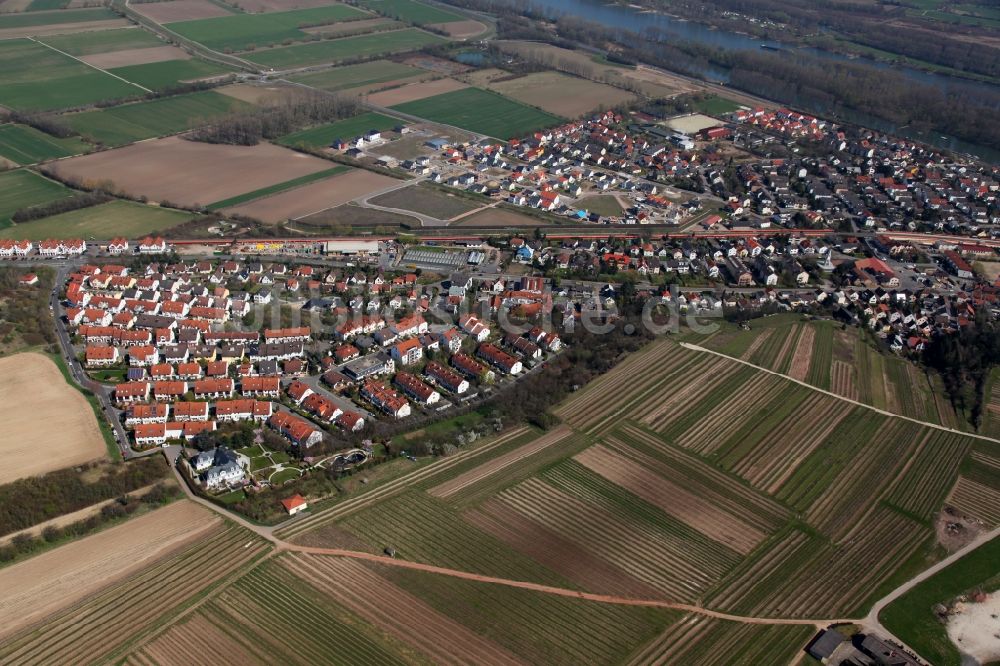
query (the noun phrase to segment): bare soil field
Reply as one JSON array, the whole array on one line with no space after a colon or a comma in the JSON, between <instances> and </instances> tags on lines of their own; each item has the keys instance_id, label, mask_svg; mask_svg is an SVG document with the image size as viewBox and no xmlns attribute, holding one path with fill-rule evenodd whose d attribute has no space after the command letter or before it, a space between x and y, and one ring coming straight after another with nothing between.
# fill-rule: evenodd
<instances>
[{"instance_id":1,"label":"bare soil field","mask_svg":"<svg viewBox=\"0 0 1000 666\"><path fill-rule=\"evenodd\" d=\"M119 28L131 27L132 24L125 19L110 19L106 20L73 22L61 24L52 24L0 29L0 40L31 36L43 36L59 34L67 34Z\"/></svg>"},{"instance_id":2,"label":"bare soil field","mask_svg":"<svg viewBox=\"0 0 1000 666\"><path fill-rule=\"evenodd\" d=\"M368 101L373 104L388 107L419 100L445 93L463 89L469 87L467 84L450 78L443 78L437 80L410 84L370 95Z\"/></svg>"},{"instance_id":3,"label":"bare soil field","mask_svg":"<svg viewBox=\"0 0 1000 666\"><path fill-rule=\"evenodd\" d=\"M363 170L357 169L349 172L230 208L225 209L226 213L245 215L270 223L275 223L306 216L340 205L369 193L399 182L394 178Z\"/></svg>"},{"instance_id":4,"label":"bare soil field","mask_svg":"<svg viewBox=\"0 0 1000 666\"><path fill-rule=\"evenodd\" d=\"M814 326L806 326L803 330L800 336L796 347L792 353L793 354L788 374L795 379L802 381L806 380L811 363L814 345L815 331Z\"/></svg>"},{"instance_id":5,"label":"bare soil field","mask_svg":"<svg viewBox=\"0 0 1000 666\"><path fill-rule=\"evenodd\" d=\"M103 457L106 451L105 442L91 406L82 394L67 384L55 363L42 353L20 353L0 359L0 419L4 426L4 433L0 440L0 449L4 462L0 469L0 485L18 479L72 466Z\"/></svg>"},{"instance_id":6,"label":"bare soil field","mask_svg":"<svg viewBox=\"0 0 1000 666\"><path fill-rule=\"evenodd\" d=\"M169 1L137 4L133 8L140 13L158 23L166 23L233 15L222 7L207 0L167 0Z\"/></svg>"},{"instance_id":7,"label":"bare soil field","mask_svg":"<svg viewBox=\"0 0 1000 666\"><path fill-rule=\"evenodd\" d=\"M191 618L172 626L165 632L142 648L141 656L160 666L186 666L199 662L204 658L203 645L211 645L213 652L212 662L221 666L231 666L250 664L264 664L262 660L229 634L217 626L202 613L197 613ZM190 639L194 636L198 636L197 642ZM137 663L130 659L128 663Z\"/></svg>"},{"instance_id":8,"label":"bare soil field","mask_svg":"<svg viewBox=\"0 0 1000 666\"><path fill-rule=\"evenodd\" d=\"M271 83L266 86L243 83L237 83L213 89L215 91L245 102L256 105L264 105L273 104L285 100L294 95L306 95L310 93L301 87L277 83Z\"/></svg>"},{"instance_id":9,"label":"bare soil field","mask_svg":"<svg viewBox=\"0 0 1000 666\"><path fill-rule=\"evenodd\" d=\"M191 502L182 500L137 518L0 570L0 589L5 590L0 602L0 636L7 636L53 613L93 594L98 590L143 568L221 525L222 521L211 512Z\"/></svg>"},{"instance_id":10,"label":"bare soil field","mask_svg":"<svg viewBox=\"0 0 1000 666\"><path fill-rule=\"evenodd\" d=\"M133 65L147 64L168 61L190 59L190 55L181 49L173 46L162 46L158 47L129 49L112 52L80 56L81 60L93 66L103 69L108 69Z\"/></svg>"},{"instance_id":11,"label":"bare soil field","mask_svg":"<svg viewBox=\"0 0 1000 666\"><path fill-rule=\"evenodd\" d=\"M463 218L454 226L469 227L535 227L547 224L545 220L504 209L492 208Z\"/></svg>"},{"instance_id":12,"label":"bare soil field","mask_svg":"<svg viewBox=\"0 0 1000 666\"><path fill-rule=\"evenodd\" d=\"M0 12L5 13L10 13L21 12L27 9L33 0L0 0Z\"/></svg>"},{"instance_id":13,"label":"bare soil field","mask_svg":"<svg viewBox=\"0 0 1000 666\"><path fill-rule=\"evenodd\" d=\"M444 31L451 37L457 39L467 39L482 34L487 30L487 26L481 22L473 20L465 20L463 21L454 21L446 23L434 24L430 24L428 27Z\"/></svg>"},{"instance_id":14,"label":"bare soil field","mask_svg":"<svg viewBox=\"0 0 1000 666\"><path fill-rule=\"evenodd\" d=\"M262 143L252 147L209 144L191 141L175 136L61 161L52 167L59 176L74 178L82 181L109 180L126 192L147 196L154 201L170 201L188 205L204 205L329 169L330 162L267 143Z\"/></svg>"},{"instance_id":15,"label":"bare soil field","mask_svg":"<svg viewBox=\"0 0 1000 666\"><path fill-rule=\"evenodd\" d=\"M518 78L498 81L489 85L490 89L517 100L563 117L574 118L588 113L602 105L615 106L633 101L636 96L626 91L610 86L552 71L529 74Z\"/></svg>"},{"instance_id":16,"label":"bare soil field","mask_svg":"<svg viewBox=\"0 0 1000 666\"><path fill-rule=\"evenodd\" d=\"M1000 593L993 592L981 603L964 602L947 621L947 634L961 652L972 657L976 662L982 664L995 663L1000 656L1000 603Z\"/></svg>"},{"instance_id":17,"label":"bare soil field","mask_svg":"<svg viewBox=\"0 0 1000 666\"><path fill-rule=\"evenodd\" d=\"M230 0L228 3L248 13L261 13L285 11L296 9L303 9L319 7L335 4L335 0Z\"/></svg>"}]
</instances>

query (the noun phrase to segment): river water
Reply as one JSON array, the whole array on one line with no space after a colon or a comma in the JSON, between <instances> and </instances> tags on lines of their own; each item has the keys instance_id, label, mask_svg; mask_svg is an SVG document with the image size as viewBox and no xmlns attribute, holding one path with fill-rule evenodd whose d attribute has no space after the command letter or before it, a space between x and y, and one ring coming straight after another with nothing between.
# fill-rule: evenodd
<instances>
[{"instance_id":1,"label":"river water","mask_svg":"<svg viewBox=\"0 0 1000 666\"><path fill-rule=\"evenodd\" d=\"M568 15L605 26L639 33L652 28L674 36L679 40L703 44L708 46L733 50L760 50L762 46L784 49L792 53L801 53L836 62L858 62L882 69L890 69L903 75L915 83L947 89L951 86L976 87L995 89L993 84L963 79L904 66L899 66L867 58L854 58L824 50L783 44L779 42L759 39L745 34L713 28L704 24L684 20L624 5L606 4L600 0L530 0L530 4L554 17ZM847 120L882 131L947 149L975 155L995 163L1000 162L1000 152L950 137L934 134L928 135L912 132L875 119L858 117ZM725 83L728 79L728 71L708 65L698 74L707 80Z\"/></svg>"}]
</instances>

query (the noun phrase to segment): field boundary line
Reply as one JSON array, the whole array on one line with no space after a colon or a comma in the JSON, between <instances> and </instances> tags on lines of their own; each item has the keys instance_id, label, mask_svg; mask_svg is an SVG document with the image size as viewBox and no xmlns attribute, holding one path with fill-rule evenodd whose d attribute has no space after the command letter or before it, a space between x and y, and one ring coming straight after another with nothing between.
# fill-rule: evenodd
<instances>
[{"instance_id":1,"label":"field boundary line","mask_svg":"<svg viewBox=\"0 0 1000 666\"><path fill-rule=\"evenodd\" d=\"M119 80L125 83L136 87L148 93L153 93L154 91L139 84L128 80L87 62L77 57L56 48L30 35L28 39L60 54L76 61L88 67Z\"/></svg>"},{"instance_id":2,"label":"field boundary line","mask_svg":"<svg viewBox=\"0 0 1000 666\"><path fill-rule=\"evenodd\" d=\"M754 368L762 372L780 377L810 389L830 396L844 402L865 408L882 415L907 421L926 427L994 443L1000 444L1000 439L994 438L980 434L967 432L939 424L922 421L918 419L879 408L866 403L848 398L815 386L781 373L723 353L686 342L679 342L681 346L687 349L720 356Z\"/></svg>"},{"instance_id":3,"label":"field boundary line","mask_svg":"<svg viewBox=\"0 0 1000 666\"><path fill-rule=\"evenodd\" d=\"M718 619L747 624L809 626L823 627L833 624L857 622L850 619L762 618L735 615L694 605L663 600L622 597L581 591L525 581L507 579L474 573L428 564L357 551L286 544L285 550L320 556L330 556L346 558L458 578L475 582L499 585L565 597L613 605L663 608L684 611Z\"/></svg>"}]
</instances>

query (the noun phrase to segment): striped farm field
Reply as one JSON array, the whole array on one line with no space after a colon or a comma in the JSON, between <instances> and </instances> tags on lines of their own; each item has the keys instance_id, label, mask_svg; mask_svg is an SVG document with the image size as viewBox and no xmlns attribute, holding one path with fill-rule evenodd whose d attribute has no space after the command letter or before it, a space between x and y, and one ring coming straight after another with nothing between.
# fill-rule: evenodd
<instances>
[{"instance_id":1,"label":"striped farm field","mask_svg":"<svg viewBox=\"0 0 1000 666\"><path fill-rule=\"evenodd\" d=\"M13 124L1 124L0 129L0 156L21 165L30 165L41 161L69 156L89 151L89 146L78 138L59 138L51 136L29 126Z\"/></svg>"},{"instance_id":2,"label":"striped farm field","mask_svg":"<svg viewBox=\"0 0 1000 666\"><path fill-rule=\"evenodd\" d=\"M565 439L571 435L571 430L566 427L559 427L526 444L503 455L498 456L439 485L435 486L428 491L431 495L439 498L446 499L467 490L471 486L500 473L512 467L521 465L524 460Z\"/></svg>"},{"instance_id":3,"label":"striped farm field","mask_svg":"<svg viewBox=\"0 0 1000 666\"><path fill-rule=\"evenodd\" d=\"M858 406L850 411L813 452L806 457L775 493L775 497L795 509L805 511L834 480L841 471L855 463L859 443L871 442L888 419Z\"/></svg>"},{"instance_id":4,"label":"striped farm field","mask_svg":"<svg viewBox=\"0 0 1000 666\"><path fill-rule=\"evenodd\" d=\"M1000 369L994 369L991 373L984 392L984 403L981 433L994 437L1000 437Z\"/></svg>"},{"instance_id":5,"label":"striped farm field","mask_svg":"<svg viewBox=\"0 0 1000 666\"><path fill-rule=\"evenodd\" d=\"M814 339L812 357L805 380L809 384L825 390L830 390L832 365L833 361L833 350L834 334L832 326L815 324L811 327L814 332Z\"/></svg>"},{"instance_id":6,"label":"striped farm field","mask_svg":"<svg viewBox=\"0 0 1000 666\"><path fill-rule=\"evenodd\" d=\"M727 511L714 497L694 494L664 477L664 473L669 474L671 470L654 460L623 445L613 449L598 444L573 457L576 461L602 477L662 510L669 515L721 543L744 555L753 550L766 536L766 532L733 511ZM743 508L737 505L729 509Z\"/></svg>"},{"instance_id":7,"label":"striped farm field","mask_svg":"<svg viewBox=\"0 0 1000 666\"><path fill-rule=\"evenodd\" d=\"M457 618L448 617L358 562L336 558L293 554L281 559L282 567L302 580L325 599L329 599L385 633L417 650L429 660L439 664L493 664L498 665L516 663L521 661L501 646L463 626Z\"/></svg>"},{"instance_id":8,"label":"striped farm field","mask_svg":"<svg viewBox=\"0 0 1000 666\"><path fill-rule=\"evenodd\" d=\"M756 487L770 494L775 493L801 463L820 445L851 411L852 407L834 398L818 393L799 393L777 411L781 422L765 419L739 439L736 446L718 452L717 460L726 468L742 477Z\"/></svg>"},{"instance_id":9,"label":"striped farm field","mask_svg":"<svg viewBox=\"0 0 1000 666\"><path fill-rule=\"evenodd\" d=\"M412 648L380 631L337 600L294 575L281 561L271 560L240 577L207 605L205 614L226 629L231 639L240 643L244 650L264 652L264 663L399 664L428 661L414 658ZM393 613L403 609L394 608Z\"/></svg>"},{"instance_id":10,"label":"striped farm field","mask_svg":"<svg viewBox=\"0 0 1000 666\"><path fill-rule=\"evenodd\" d=\"M763 664L790 664L815 633L815 628L807 626L781 626L744 624L692 614L684 616L637 653L627 662L629 666L644 666L656 664L697 664L701 666L755 666Z\"/></svg>"},{"instance_id":11,"label":"striped farm field","mask_svg":"<svg viewBox=\"0 0 1000 666\"><path fill-rule=\"evenodd\" d=\"M342 501L323 511L319 511L304 519L296 521L292 526L279 532L280 538L292 540L310 531L375 505L379 502L402 493L411 487L419 487L425 482L436 483L440 479L448 478L450 472L459 473L480 463L485 459L481 456L498 455L507 449L503 448L519 446L534 437L535 432L523 426L511 429L493 439L431 464L427 465L353 497Z\"/></svg>"},{"instance_id":12,"label":"striped farm field","mask_svg":"<svg viewBox=\"0 0 1000 666\"><path fill-rule=\"evenodd\" d=\"M490 575L559 585L564 581L558 576L463 520L449 505L421 491L412 491L381 502L373 509L352 514L338 523L338 527L352 534L370 547L372 552L379 553L387 547L394 548L399 558L435 564Z\"/></svg>"},{"instance_id":13,"label":"striped farm field","mask_svg":"<svg viewBox=\"0 0 1000 666\"><path fill-rule=\"evenodd\" d=\"M0 662L7 664L38 663L91 663L108 660L127 643L160 626L163 618L169 617L179 609L264 553L267 544L242 528L231 527L192 546L177 555L161 561L119 584L52 618L42 625L6 640L0 647ZM128 631L115 618L127 619Z\"/></svg>"},{"instance_id":14,"label":"striped farm field","mask_svg":"<svg viewBox=\"0 0 1000 666\"><path fill-rule=\"evenodd\" d=\"M833 360L831 367L831 371L830 390L834 393L850 400L859 400L859 391L858 391L854 368L849 364L843 361L837 360Z\"/></svg>"},{"instance_id":15,"label":"striped farm field","mask_svg":"<svg viewBox=\"0 0 1000 666\"><path fill-rule=\"evenodd\" d=\"M739 554L669 516L657 508L574 462L567 462L545 472L543 479L531 479L501 493L495 505L489 507L494 518L502 519L504 510L525 518L574 546L575 550L563 555L574 558L576 550L604 563L607 568L619 570L622 580L634 580L676 600L692 600L738 562Z\"/></svg>"},{"instance_id":16,"label":"striped farm field","mask_svg":"<svg viewBox=\"0 0 1000 666\"><path fill-rule=\"evenodd\" d=\"M595 603L576 598L541 594L532 591L453 578L444 578L410 570L387 568L379 573L441 613L460 622L479 635L516 655L516 663L576 666L580 664L622 664L635 648L653 639L678 617L678 613L663 609ZM474 660L462 660L464 664L481 663Z\"/></svg>"},{"instance_id":17,"label":"striped farm field","mask_svg":"<svg viewBox=\"0 0 1000 666\"><path fill-rule=\"evenodd\" d=\"M906 465L885 495L885 499L890 505L921 519L928 520L941 508L945 497L954 483L962 461L969 449L971 440L967 437L932 429L929 437L924 439L915 453L908 458Z\"/></svg>"},{"instance_id":18,"label":"striped farm field","mask_svg":"<svg viewBox=\"0 0 1000 666\"><path fill-rule=\"evenodd\" d=\"M947 504L970 516L977 518L990 527L1000 525L1000 490L985 484L960 476L947 500Z\"/></svg>"},{"instance_id":19,"label":"striped farm field","mask_svg":"<svg viewBox=\"0 0 1000 666\"><path fill-rule=\"evenodd\" d=\"M913 451L927 442L934 431L900 419L887 419L869 441L855 443L856 449L852 463L844 467L832 482L810 507L806 515L808 522L833 539L842 539L855 528L867 529L863 519L886 490L883 480L896 478L902 471Z\"/></svg>"},{"instance_id":20,"label":"striped farm field","mask_svg":"<svg viewBox=\"0 0 1000 666\"><path fill-rule=\"evenodd\" d=\"M879 506L868 517L864 526L851 540L837 545L811 533L791 530L770 541L751 558L747 559L715 588L709 597L709 606L723 610L762 617L845 617L862 611L876 584L886 579L932 535L928 529L891 509Z\"/></svg>"},{"instance_id":21,"label":"striped farm field","mask_svg":"<svg viewBox=\"0 0 1000 666\"><path fill-rule=\"evenodd\" d=\"M183 666L196 663L204 656L203 645L211 645L215 654L224 656L216 658L220 664L241 664L266 663L268 655L263 652L263 640L255 644L249 641L242 642L232 627L220 621L220 614L208 615L205 611L200 611L173 625L153 640L130 654L124 663L130 666ZM192 636L198 636L198 641L190 640ZM281 654L276 650L272 655Z\"/></svg>"}]
</instances>

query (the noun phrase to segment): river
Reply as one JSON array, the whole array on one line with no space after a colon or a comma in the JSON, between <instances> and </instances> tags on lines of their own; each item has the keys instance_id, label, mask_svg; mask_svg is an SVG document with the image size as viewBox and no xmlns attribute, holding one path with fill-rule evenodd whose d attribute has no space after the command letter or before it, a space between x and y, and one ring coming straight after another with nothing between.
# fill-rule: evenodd
<instances>
[{"instance_id":1,"label":"river","mask_svg":"<svg viewBox=\"0 0 1000 666\"><path fill-rule=\"evenodd\" d=\"M680 19L656 12L618 4L606 4L600 0L530 0L530 4L553 17L568 15L605 26L640 33L649 28L658 30L682 40L730 50L760 50L762 46L787 50L791 53L801 53L836 62L857 62L883 69L890 69L903 75L916 83L947 89L952 86L960 86L996 90L993 84L965 79L862 57L851 58L845 55L820 49L790 45L770 40L762 40L746 34L714 28L704 24ZM995 163L1000 162L1000 152L948 136L919 134L875 120L858 117L849 120L885 132L951 150L975 155ZM728 81L728 71L707 64L698 74L707 80L724 83Z\"/></svg>"}]
</instances>

